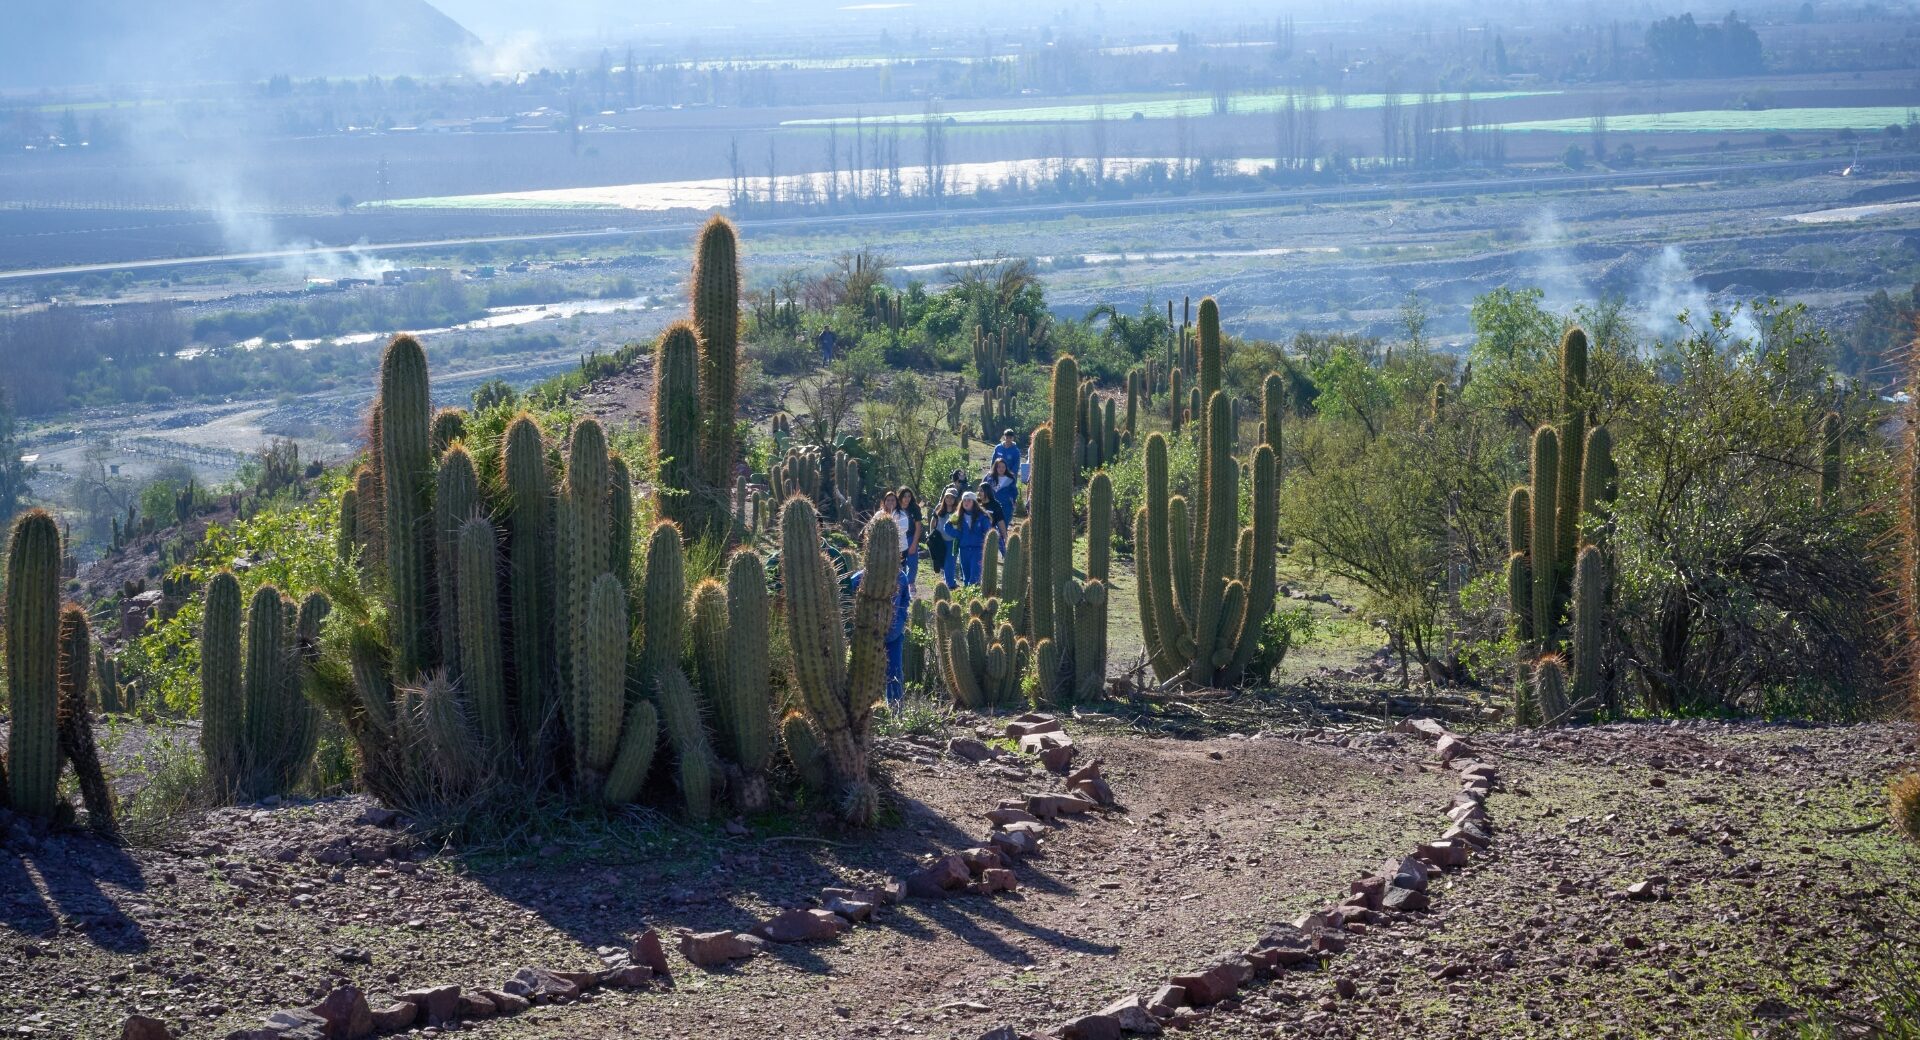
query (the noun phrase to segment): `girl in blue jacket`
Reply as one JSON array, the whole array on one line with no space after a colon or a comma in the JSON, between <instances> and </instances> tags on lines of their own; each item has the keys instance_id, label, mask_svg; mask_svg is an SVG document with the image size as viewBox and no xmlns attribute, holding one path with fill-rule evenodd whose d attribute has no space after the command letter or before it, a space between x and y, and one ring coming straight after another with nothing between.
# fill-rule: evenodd
<instances>
[{"instance_id":1,"label":"girl in blue jacket","mask_svg":"<svg viewBox=\"0 0 1920 1040\"><path fill-rule=\"evenodd\" d=\"M959 509L948 518L943 528L950 544L950 560L956 555L963 584L970 586L978 585L981 578L982 554L993 525L987 514L980 506L976 493L968 492L962 496Z\"/></svg>"}]
</instances>

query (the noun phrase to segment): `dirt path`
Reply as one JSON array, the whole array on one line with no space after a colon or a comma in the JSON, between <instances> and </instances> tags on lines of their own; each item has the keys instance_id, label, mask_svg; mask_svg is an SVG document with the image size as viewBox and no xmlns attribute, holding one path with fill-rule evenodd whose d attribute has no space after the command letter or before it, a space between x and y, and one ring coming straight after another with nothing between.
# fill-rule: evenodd
<instances>
[{"instance_id":1,"label":"dirt path","mask_svg":"<svg viewBox=\"0 0 1920 1040\"><path fill-rule=\"evenodd\" d=\"M747 838L652 820L558 835L540 853L502 864L427 855L400 832L351 823L369 804L357 799L303 806L227 810L165 850L121 854L74 836L12 843L0 863L0 972L33 984L0 989L0 1018L48 1037L102 1037L134 1010L192 1024L188 1036L223 1036L276 1008L310 1004L341 980L379 992L439 983L496 986L523 965L581 969L643 927L742 928L833 883L908 872L922 853L963 849L985 835L984 809L1052 782L921 750L888 762L899 820L878 835L841 844L762 839L772 830L809 838L833 833L804 813L765 821ZM1276 738L1187 741L1083 734L1083 755L1102 756L1127 812L1064 827L1021 869L1018 895L905 904L834 944L781 947L733 971L706 973L675 957L676 990L617 994L470 1027L477 1036L613 1037L642 1026L655 1036L793 1037L900 1032L972 1037L1002 1022L1042 1029L1192 962L1247 944L1266 924L1291 917L1365 867L1429 830L1451 779L1422 767L1423 747L1384 736L1352 749Z\"/></svg>"}]
</instances>

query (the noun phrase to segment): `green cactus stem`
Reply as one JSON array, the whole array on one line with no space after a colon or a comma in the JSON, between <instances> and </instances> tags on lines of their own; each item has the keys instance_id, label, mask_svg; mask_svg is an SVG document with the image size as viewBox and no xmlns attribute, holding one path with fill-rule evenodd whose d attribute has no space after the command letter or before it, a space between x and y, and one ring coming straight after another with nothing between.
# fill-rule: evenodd
<instances>
[{"instance_id":1,"label":"green cactus stem","mask_svg":"<svg viewBox=\"0 0 1920 1040\"><path fill-rule=\"evenodd\" d=\"M59 687L58 738L61 754L72 767L88 814L88 827L96 834L109 840L117 840L118 834L112 789L106 780L93 733L88 694L92 653L89 619L84 609L76 604L68 604L62 609L59 622Z\"/></svg>"},{"instance_id":2,"label":"green cactus stem","mask_svg":"<svg viewBox=\"0 0 1920 1040\"><path fill-rule=\"evenodd\" d=\"M61 767L58 742L60 577L61 541L58 527L49 513L32 508L15 519L8 546L5 623L11 718L8 739L9 797L14 811L44 819L53 817L59 802L58 783Z\"/></svg>"},{"instance_id":3,"label":"green cactus stem","mask_svg":"<svg viewBox=\"0 0 1920 1040\"><path fill-rule=\"evenodd\" d=\"M505 674L498 592L499 556L494 526L485 518L476 516L461 527L458 540L458 619L462 682L484 747L496 754L510 754L514 746Z\"/></svg>"},{"instance_id":4,"label":"green cactus stem","mask_svg":"<svg viewBox=\"0 0 1920 1040\"><path fill-rule=\"evenodd\" d=\"M657 344L653 420L653 445L656 457L659 515L680 525L683 530L693 534L701 530L704 501L700 448L703 420L699 381L699 341L693 325L679 321L665 330Z\"/></svg>"},{"instance_id":5,"label":"green cactus stem","mask_svg":"<svg viewBox=\"0 0 1920 1040\"><path fill-rule=\"evenodd\" d=\"M501 482L508 533L508 577L514 686L522 751L530 753L538 746L555 709L551 686L558 676L552 652L555 555L553 549L554 495L542 430L532 416L522 411L509 424L503 436Z\"/></svg>"},{"instance_id":6,"label":"green cactus stem","mask_svg":"<svg viewBox=\"0 0 1920 1040\"><path fill-rule=\"evenodd\" d=\"M396 668L401 675L412 675L433 666L436 660L432 616L432 526L433 470L429 426L431 414L426 356L416 339L401 334L391 341L383 357L379 400L381 475L385 514L382 529L387 551L387 574L392 600L389 613Z\"/></svg>"},{"instance_id":7,"label":"green cactus stem","mask_svg":"<svg viewBox=\"0 0 1920 1040\"><path fill-rule=\"evenodd\" d=\"M699 340L698 400L701 414L698 430L701 483L709 492L728 487L732 481L732 467L737 456L736 405L739 363L739 310L740 278L737 231L725 217L715 215L702 227L696 247L696 260L692 280L693 324ZM718 519L717 511L709 510L708 523Z\"/></svg>"}]
</instances>

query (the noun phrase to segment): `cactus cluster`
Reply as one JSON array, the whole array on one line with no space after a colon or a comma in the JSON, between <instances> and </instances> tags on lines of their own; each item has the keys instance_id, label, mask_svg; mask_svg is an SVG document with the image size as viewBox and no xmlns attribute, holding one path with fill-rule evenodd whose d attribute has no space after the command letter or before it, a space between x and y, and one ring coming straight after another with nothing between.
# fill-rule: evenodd
<instances>
[{"instance_id":1,"label":"cactus cluster","mask_svg":"<svg viewBox=\"0 0 1920 1040\"><path fill-rule=\"evenodd\" d=\"M1508 504L1508 597L1519 657L1516 662L1514 714L1517 724L1559 724L1575 713L1592 710L1604 696L1601 674L1607 564L1604 548L1591 539L1583 541L1583 529L1596 536L1617 492L1610 433L1604 425L1588 429L1586 395L1588 344L1583 330L1569 329L1560 347L1561 390L1559 427L1544 425L1535 431L1531 446L1530 485L1513 489ZM1556 669L1562 680L1559 689L1544 688L1539 677ZM1554 669L1545 669L1541 660L1551 657Z\"/></svg>"},{"instance_id":2,"label":"cactus cluster","mask_svg":"<svg viewBox=\"0 0 1920 1040\"><path fill-rule=\"evenodd\" d=\"M1093 380L1084 380L1081 387L1076 428L1075 455L1079 470L1096 469L1106 464L1118 455L1121 444L1120 430L1116 423L1116 406L1113 398L1097 395Z\"/></svg>"},{"instance_id":3,"label":"cactus cluster","mask_svg":"<svg viewBox=\"0 0 1920 1040\"><path fill-rule=\"evenodd\" d=\"M1020 700L1023 666L1029 651L1026 642L1018 637L1013 622L1000 617L1002 603L996 598L975 599L963 607L952 599L944 584L936 586L931 614L931 629L927 634L942 681L960 707L989 711L1014 705Z\"/></svg>"},{"instance_id":4,"label":"cactus cluster","mask_svg":"<svg viewBox=\"0 0 1920 1040\"><path fill-rule=\"evenodd\" d=\"M1014 425L1014 392L1008 385L982 390L979 409L980 433L983 440L995 440L995 431L1010 428Z\"/></svg>"},{"instance_id":5,"label":"cactus cluster","mask_svg":"<svg viewBox=\"0 0 1920 1040\"><path fill-rule=\"evenodd\" d=\"M1007 368L1007 344L1005 336L976 327L974 331L973 356L977 380L977 387L982 390L991 390L1003 385Z\"/></svg>"},{"instance_id":6,"label":"cactus cluster","mask_svg":"<svg viewBox=\"0 0 1920 1040\"><path fill-rule=\"evenodd\" d=\"M1041 696L1057 703L1096 694L1105 680L1107 600L1106 547L1110 539L1111 483L1104 471L1096 472L1088 484L1088 552L1085 581L1076 576L1073 558L1075 476L1093 438L1106 436L1098 431L1084 439L1078 427L1081 416L1103 415L1102 424L1111 421L1111 409L1095 409L1079 378L1077 361L1067 354L1056 360L1052 375L1050 420L1035 432L1030 444L1032 512L1022 528L1018 553L1009 550L1009 571L1016 567L1023 573L1008 576L1007 587L1023 590L1025 602L1016 628L1025 633L1032 646Z\"/></svg>"},{"instance_id":7,"label":"cactus cluster","mask_svg":"<svg viewBox=\"0 0 1920 1040\"><path fill-rule=\"evenodd\" d=\"M833 565L825 555L813 509L804 499L788 499L782 510L782 574L786 596L786 619L798 713L804 721L805 734L794 734L788 724L789 748L803 771L809 743L818 748L842 818L853 825L870 825L878 813L878 794L868 770L872 706L883 697L886 673L885 643L895 586L891 581L864 581L854 598L850 638L841 616L838 583ZM890 517L875 519L866 530L864 561L868 574L891 574L898 565L899 532Z\"/></svg>"},{"instance_id":8,"label":"cactus cluster","mask_svg":"<svg viewBox=\"0 0 1920 1040\"><path fill-rule=\"evenodd\" d=\"M716 215L699 233L691 291L691 320L673 324L657 344L653 422L661 515L678 523L691 536L728 533L727 496L733 485L733 466L738 455L737 414L740 273L737 234L731 222Z\"/></svg>"},{"instance_id":9,"label":"cactus cluster","mask_svg":"<svg viewBox=\"0 0 1920 1040\"><path fill-rule=\"evenodd\" d=\"M1236 439L1230 403L1220 387L1221 365L1218 307L1210 297L1200 302L1197 344L1198 383L1192 391L1206 400L1205 411L1196 412L1200 453L1197 504L1170 493L1167 441L1157 433L1148 437L1145 450L1146 501L1137 512L1135 529L1143 549L1139 587L1145 640L1152 668L1162 682L1184 674L1187 680L1201 686L1230 686L1239 682L1259 642L1259 630L1276 597L1275 552L1277 537L1277 460L1271 444L1257 444L1251 461L1253 524L1243 527L1238 522L1240 466L1231 452ZM1277 393L1276 381L1269 380L1264 389L1269 399ZM1269 400L1264 410L1272 413L1279 405Z\"/></svg>"},{"instance_id":10,"label":"cactus cluster","mask_svg":"<svg viewBox=\"0 0 1920 1040\"><path fill-rule=\"evenodd\" d=\"M239 580L229 571L220 571L207 584L201 641L203 749L210 781L222 795L243 801L289 792L304 774L317 737L317 716L303 689L317 651L319 626L331 607L325 597L314 592L298 607L271 584L258 587L245 611L244 642Z\"/></svg>"}]
</instances>

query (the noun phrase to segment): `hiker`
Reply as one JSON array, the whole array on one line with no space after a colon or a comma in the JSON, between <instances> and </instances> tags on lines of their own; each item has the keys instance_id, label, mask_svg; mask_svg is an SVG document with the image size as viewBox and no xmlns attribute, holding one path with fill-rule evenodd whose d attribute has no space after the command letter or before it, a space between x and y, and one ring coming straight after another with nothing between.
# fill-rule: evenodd
<instances>
[{"instance_id":1,"label":"hiker","mask_svg":"<svg viewBox=\"0 0 1920 1040\"><path fill-rule=\"evenodd\" d=\"M834 359L834 354L837 341L837 337L831 327L826 327L820 334L817 342L824 364L831 364Z\"/></svg>"},{"instance_id":2,"label":"hiker","mask_svg":"<svg viewBox=\"0 0 1920 1040\"><path fill-rule=\"evenodd\" d=\"M910 587L916 585L921 554L920 543L926 532L924 516L918 501L917 494L911 487L903 485L897 493L898 510L905 518L908 583Z\"/></svg>"},{"instance_id":3,"label":"hiker","mask_svg":"<svg viewBox=\"0 0 1920 1040\"><path fill-rule=\"evenodd\" d=\"M1007 523L1007 518L992 490L990 481L982 479L974 492L982 509L988 516L994 530L1002 533L1001 547L1004 552L1004 533Z\"/></svg>"},{"instance_id":4,"label":"hiker","mask_svg":"<svg viewBox=\"0 0 1920 1040\"><path fill-rule=\"evenodd\" d=\"M903 561L911 548L909 515L900 508L898 493L889 489L883 495L879 506L874 515L874 519L887 518L894 521L899 531L900 549Z\"/></svg>"},{"instance_id":5,"label":"hiker","mask_svg":"<svg viewBox=\"0 0 1920 1040\"><path fill-rule=\"evenodd\" d=\"M995 528L991 517L982 507L978 495L972 491L961 496L958 508L946 521L944 532L948 540L950 557L957 557L957 567L963 584L970 586L979 585L981 576L982 557L988 533ZM956 566L949 562L949 575Z\"/></svg>"},{"instance_id":6,"label":"hiker","mask_svg":"<svg viewBox=\"0 0 1920 1040\"><path fill-rule=\"evenodd\" d=\"M993 497L999 508L1003 536L1005 524L1013 518L1018 494L1018 484L1006 458L996 455L986 482L989 486Z\"/></svg>"},{"instance_id":7,"label":"hiker","mask_svg":"<svg viewBox=\"0 0 1920 1040\"><path fill-rule=\"evenodd\" d=\"M943 490L940 501L933 514L933 522L929 525L927 533L927 544L933 567L940 572L942 581L949 590L955 587L955 568L957 561L957 547L950 542L945 534L945 519L950 516L959 508L960 492L956 486L949 486Z\"/></svg>"},{"instance_id":8,"label":"hiker","mask_svg":"<svg viewBox=\"0 0 1920 1040\"><path fill-rule=\"evenodd\" d=\"M990 465L995 462L1005 461L1009 472L1017 476L1021 471L1022 452L1016 441L1015 431L1010 428L1004 430L1002 438L992 451Z\"/></svg>"}]
</instances>

